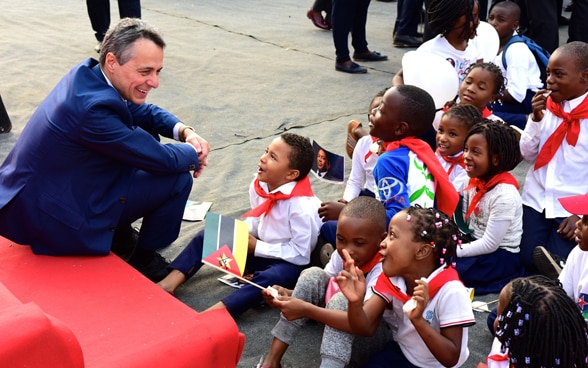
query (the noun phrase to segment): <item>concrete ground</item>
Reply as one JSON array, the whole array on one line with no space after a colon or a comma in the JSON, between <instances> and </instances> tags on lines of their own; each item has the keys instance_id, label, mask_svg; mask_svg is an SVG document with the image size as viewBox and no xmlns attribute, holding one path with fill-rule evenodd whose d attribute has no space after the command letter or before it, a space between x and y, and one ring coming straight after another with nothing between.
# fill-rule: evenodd
<instances>
[{"instance_id":1,"label":"concrete ground","mask_svg":"<svg viewBox=\"0 0 588 368\"><path fill-rule=\"evenodd\" d=\"M149 102L163 106L191 125L211 143L210 165L194 183L190 200L214 202L211 211L238 218L248 207L247 187L256 168L258 158L271 140L288 129L316 140L327 149L344 155L347 122L352 119L365 121L369 101L377 91L390 85L391 78L400 67L402 56L406 50L392 47L392 29L396 14L396 3L372 1L369 12L367 30L369 48L390 56L388 61L362 64L370 69L366 75L351 75L334 71L334 50L330 31L316 29L304 15L312 1L279 0L270 2L257 0L212 1L208 0L158 1L142 0L142 18L157 26L163 33L168 45L159 88L151 93ZM69 0L45 2L22 0L16 5L6 0L0 0L2 36L0 40L0 92L13 125L12 132L0 135L0 160L4 160L35 108L67 71L85 58L98 56L93 50L95 44L84 2ZM245 313L235 320L247 339L239 367L254 367L271 343L270 331L278 318L278 312L267 307L259 307ZM197 275L177 291L176 296L195 310L202 311L233 290L215 279L222 274L204 266ZM322 327L312 322L291 347L283 360L284 367L314 367L320 364L319 350ZM487 314L475 312L477 324L470 329L470 357L465 366L471 368L484 359L490 347L491 337L485 322ZM173 258L204 224L184 222L179 239L162 252L166 257ZM322 183L312 179L315 192L322 200L336 200L343 194L340 186ZM523 163L514 173L522 183L527 166ZM497 298L495 294L475 298L486 302ZM112 2L113 21L118 19L116 3ZM560 40L565 43L567 29L561 28ZM348 173L351 160L346 159Z\"/></svg>"}]
</instances>

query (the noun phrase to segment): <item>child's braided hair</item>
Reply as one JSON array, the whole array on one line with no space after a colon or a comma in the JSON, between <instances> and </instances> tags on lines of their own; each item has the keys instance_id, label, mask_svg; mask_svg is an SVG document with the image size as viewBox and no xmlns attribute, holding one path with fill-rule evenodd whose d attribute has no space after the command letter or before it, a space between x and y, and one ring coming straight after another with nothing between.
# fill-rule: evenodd
<instances>
[{"instance_id":1,"label":"child's braided hair","mask_svg":"<svg viewBox=\"0 0 588 368\"><path fill-rule=\"evenodd\" d=\"M448 267L455 261L456 255L456 248L461 241L458 228L448 215L434 208L424 208L418 205L414 205L406 208L407 216L407 221L411 222L414 233L413 237L413 241L418 242L424 242L430 244L434 249L435 253L440 265L444 265Z\"/></svg>"},{"instance_id":2,"label":"child's braided hair","mask_svg":"<svg viewBox=\"0 0 588 368\"><path fill-rule=\"evenodd\" d=\"M483 119L482 123L474 125L467 134L464 141L465 143L473 134L481 134L485 139L488 146L488 152L491 158L497 156L497 165L492 167L490 170L491 175L495 175L499 173L513 170L517 166L521 159L521 155L519 143L517 136L513 128L503 122L487 119Z\"/></svg>"},{"instance_id":3,"label":"child's braided hair","mask_svg":"<svg viewBox=\"0 0 588 368\"><path fill-rule=\"evenodd\" d=\"M510 301L498 318L498 326L496 335L504 348L509 348L508 355L511 363L515 368L566 367L588 367L588 333L586 323L576 304L565 292L557 280L551 280L541 275L515 279L511 283L511 294Z\"/></svg>"},{"instance_id":4,"label":"child's braided hair","mask_svg":"<svg viewBox=\"0 0 588 368\"><path fill-rule=\"evenodd\" d=\"M431 30L435 35L440 34L446 36L454 27L457 21L461 16L465 15L465 25L460 36L462 38L467 40L472 36L469 25L473 20L472 14L474 6L476 0L432 0L428 9L429 19L429 23Z\"/></svg>"}]
</instances>

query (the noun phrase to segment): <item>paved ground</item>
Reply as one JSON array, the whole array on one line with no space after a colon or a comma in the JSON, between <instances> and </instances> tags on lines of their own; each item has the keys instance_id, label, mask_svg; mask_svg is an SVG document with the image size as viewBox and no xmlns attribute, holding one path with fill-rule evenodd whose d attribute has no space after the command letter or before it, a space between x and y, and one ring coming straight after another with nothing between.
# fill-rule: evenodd
<instances>
[{"instance_id":1,"label":"paved ground","mask_svg":"<svg viewBox=\"0 0 588 368\"><path fill-rule=\"evenodd\" d=\"M389 61L367 64L369 71L366 75L352 75L336 72L331 33L314 28L304 14L312 1L279 0L270 2L257 0L212 1L208 0L161 1L142 0L143 18L161 29L168 44L160 88L151 93L149 101L167 108L192 125L211 143L210 165L195 183L190 200L213 201L212 211L239 217L248 207L247 189L259 157L268 143L286 129L316 140L328 149L344 155L345 127L350 119L365 120L368 103L377 91L389 85L393 74L398 70L404 50L392 47L392 28L396 13L396 3L373 1L370 8L367 31L370 48L389 56ZM0 135L0 160L4 159L36 107L66 71L85 58L97 56L92 50L95 44L83 2L72 0L45 2L22 0L16 5L6 0L0 0L0 22L3 35L0 39L0 93L14 125L12 133ZM237 319L240 330L246 334L247 340L239 367L254 367L268 348L271 340L270 331L279 316L276 311L265 306L247 312ZM195 277L177 291L177 297L197 311L202 311L233 290L215 280L221 273L204 267ZM285 367L312 367L320 364L319 351L321 328L318 324L311 324L287 353L283 362ZM492 340L485 326L486 313L476 313L478 324L470 329L470 358L465 366L469 368L484 359ZM175 256L203 224L185 222L178 241L162 253L168 257ZM341 197L341 186L313 181L314 190L321 199L334 200ZM514 173L522 181L525 169L523 165ZM112 2L113 19L117 19L116 3ZM475 299L494 300L494 294ZM565 40L565 30L561 29L561 41Z\"/></svg>"}]
</instances>

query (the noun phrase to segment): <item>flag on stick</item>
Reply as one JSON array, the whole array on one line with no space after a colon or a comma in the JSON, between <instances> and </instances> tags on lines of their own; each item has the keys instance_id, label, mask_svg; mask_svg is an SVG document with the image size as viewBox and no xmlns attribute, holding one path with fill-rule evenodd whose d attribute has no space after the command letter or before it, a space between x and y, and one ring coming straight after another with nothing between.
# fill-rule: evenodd
<instances>
[{"instance_id":1,"label":"flag on stick","mask_svg":"<svg viewBox=\"0 0 588 368\"><path fill-rule=\"evenodd\" d=\"M240 277L244 272L248 248L248 240L249 236L248 227L245 222L232 218L209 212L206 216L206 221L204 239L203 258L203 262L222 270L227 271Z\"/></svg>"}]
</instances>

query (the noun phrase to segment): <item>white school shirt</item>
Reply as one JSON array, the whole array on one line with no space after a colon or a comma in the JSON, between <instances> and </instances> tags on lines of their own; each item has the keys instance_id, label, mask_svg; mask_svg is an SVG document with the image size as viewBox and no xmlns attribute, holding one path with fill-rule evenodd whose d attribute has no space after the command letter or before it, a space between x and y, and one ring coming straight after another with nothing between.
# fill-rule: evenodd
<instances>
[{"instance_id":1,"label":"white school shirt","mask_svg":"<svg viewBox=\"0 0 588 368\"><path fill-rule=\"evenodd\" d=\"M343 196L343 199L348 202L357 197L364 187L374 193L376 192L376 186L373 174L373 169L377 161L378 157L377 153L372 153L367 160L365 158L368 153L373 143L371 135L367 135L359 139L353 151L351 172L347 182Z\"/></svg>"},{"instance_id":2,"label":"white school shirt","mask_svg":"<svg viewBox=\"0 0 588 368\"><path fill-rule=\"evenodd\" d=\"M450 281L445 284L426 305L423 316L432 327L439 333L441 328L456 326L464 326L462 336L460 356L458 362L454 367L459 367L464 364L469 355L468 342L468 326L476 324L467 290L461 281ZM444 367L432 354L414 327L412 323L402 309L403 303L396 298L392 298L392 310L386 309L383 316L384 321L389 325L393 333L393 337L400 347L405 357L413 364L420 367L437 368ZM391 277L390 280L404 292L406 292L406 285L403 277ZM441 266L427 278L430 279L443 270L444 266Z\"/></svg>"},{"instance_id":3,"label":"white school shirt","mask_svg":"<svg viewBox=\"0 0 588 368\"><path fill-rule=\"evenodd\" d=\"M533 165L529 168L522 191L523 204L528 206L540 213L545 209L545 218L569 217L571 214L564 209L559 202L558 198L588 193L588 166L587 162L588 154L588 119L580 119L580 134L575 147L570 146L565 138L549 163L535 171ZM520 148L524 159L529 162L534 163L545 142L561 123L562 119L557 117L546 109L544 113L544 118L539 122L533 122L530 115L520 141ZM587 93L575 99L562 102L564 111L569 112L580 104L588 95Z\"/></svg>"},{"instance_id":4,"label":"white school shirt","mask_svg":"<svg viewBox=\"0 0 588 368\"><path fill-rule=\"evenodd\" d=\"M524 42L515 42L510 45L505 56L507 67L506 70L502 62L503 50L494 58L494 63L499 66L503 74L506 78L506 88L511 96L519 103L523 101L526 96L527 90L537 91L544 86L540 78L540 70L536 60L533 54ZM519 35L516 31L512 35Z\"/></svg>"},{"instance_id":5,"label":"white school shirt","mask_svg":"<svg viewBox=\"0 0 588 368\"><path fill-rule=\"evenodd\" d=\"M449 179L452 183L457 192L461 193L465 187L468 183L469 179L467 173L463 167L456 163L453 168L449 175ZM446 172L451 168L452 163L445 161L441 155L436 152L435 153L441 165ZM462 151L451 157L453 158L464 153Z\"/></svg>"},{"instance_id":6,"label":"white school shirt","mask_svg":"<svg viewBox=\"0 0 588 368\"><path fill-rule=\"evenodd\" d=\"M366 279L366 292L364 298L364 302L368 300L373 294L372 286L375 286L378 278L382 271L382 263L378 262L372 269L368 274L364 275ZM340 272L344 270L343 260L337 251L333 252L329 261L324 268L325 273L331 277L336 277Z\"/></svg>"},{"instance_id":7,"label":"white school shirt","mask_svg":"<svg viewBox=\"0 0 588 368\"><path fill-rule=\"evenodd\" d=\"M322 222L318 214L321 201L315 196L310 197L296 196L286 200L278 200L268 215L262 215L258 217L248 217L244 220L248 225L250 234L258 238L254 255L259 257L279 259L298 265L307 265L310 261L310 255L316 244ZM251 208L255 208L266 200L255 193L254 179L250 185L249 192ZM274 193L279 191L285 194L290 194L296 185L295 181L284 184L271 192ZM261 187L267 192L268 188L266 182L260 182Z\"/></svg>"},{"instance_id":8,"label":"white school shirt","mask_svg":"<svg viewBox=\"0 0 588 368\"><path fill-rule=\"evenodd\" d=\"M588 252L582 250L578 245L573 248L567 258L566 263L559 276L559 280L562 284L562 286L568 296L571 297L578 306L585 320L588 321Z\"/></svg>"}]
</instances>

